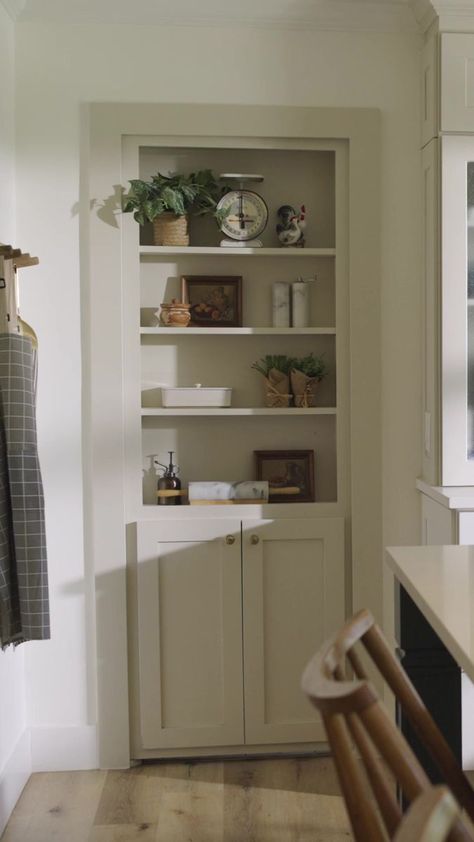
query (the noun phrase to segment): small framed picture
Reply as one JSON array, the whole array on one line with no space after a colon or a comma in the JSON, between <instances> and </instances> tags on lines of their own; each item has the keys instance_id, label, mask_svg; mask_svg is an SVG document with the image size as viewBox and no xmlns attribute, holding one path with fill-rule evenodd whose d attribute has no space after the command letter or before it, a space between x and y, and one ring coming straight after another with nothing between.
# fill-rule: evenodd
<instances>
[{"instance_id":1,"label":"small framed picture","mask_svg":"<svg viewBox=\"0 0 474 842\"><path fill-rule=\"evenodd\" d=\"M281 502L314 502L314 452L310 450L276 450L272 451L260 450L255 452L257 475L257 480L265 480L269 482L269 501L274 503Z\"/></svg>"},{"instance_id":2,"label":"small framed picture","mask_svg":"<svg viewBox=\"0 0 474 842\"><path fill-rule=\"evenodd\" d=\"M182 301L190 304L191 321L189 325L197 327L242 327L242 276L202 276L182 276Z\"/></svg>"}]
</instances>

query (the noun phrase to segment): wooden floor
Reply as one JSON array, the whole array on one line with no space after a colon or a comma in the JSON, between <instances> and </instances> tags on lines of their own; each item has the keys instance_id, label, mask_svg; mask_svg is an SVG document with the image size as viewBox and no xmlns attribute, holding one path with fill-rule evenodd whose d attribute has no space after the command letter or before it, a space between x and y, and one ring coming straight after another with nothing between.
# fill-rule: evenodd
<instances>
[{"instance_id":1,"label":"wooden floor","mask_svg":"<svg viewBox=\"0 0 474 842\"><path fill-rule=\"evenodd\" d=\"M52 773L35 773L29 781L1 838L2 842L184 842L339 842L352 838L330 758L304 758L303 759L147 764L127 771Z\"/></svg>"}]
</instances>

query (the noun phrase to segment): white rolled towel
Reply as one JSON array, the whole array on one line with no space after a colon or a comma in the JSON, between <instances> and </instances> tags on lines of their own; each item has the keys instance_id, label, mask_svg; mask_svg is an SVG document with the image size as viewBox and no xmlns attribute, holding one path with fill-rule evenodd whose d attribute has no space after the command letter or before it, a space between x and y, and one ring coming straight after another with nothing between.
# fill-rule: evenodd
<instances>
[{"instance_id":1,"label":"white rolled towel","mask_svg":"<svg viewBox=\"0 0 474 842\"><path fill-rule=\"evenodd\" d=\"M228 500L243 499L267 502L269 494L269 485L267 481L241 481L239 482L189 482L188 491L189 501L200 500Z\"/></svg>"}]
</instances>

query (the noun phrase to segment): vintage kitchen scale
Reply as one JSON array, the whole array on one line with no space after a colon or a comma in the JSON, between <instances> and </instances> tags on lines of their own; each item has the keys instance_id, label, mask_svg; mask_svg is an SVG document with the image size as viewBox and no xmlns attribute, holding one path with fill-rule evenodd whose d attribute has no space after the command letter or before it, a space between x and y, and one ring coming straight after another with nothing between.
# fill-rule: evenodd
<instances>
[{"instance_id":1,"label":"vintage kitchen scale","mask_svg":"<svg viewBox=\"0 0 474 842\"><path fill-rule=\"evenodd\" d=\"M265 177L256 174L222 173L219 177L227 182L235 182L237 186L225 194L217 205L217 210L226 213L220 225L222 232L226 235L219 245L223 247L247 247L256 248L264 246L259 237L263 232L268 222L268 208L263 198L256 192L246 188L246 184L262 182Z\"/></svg>"}]
</instances>

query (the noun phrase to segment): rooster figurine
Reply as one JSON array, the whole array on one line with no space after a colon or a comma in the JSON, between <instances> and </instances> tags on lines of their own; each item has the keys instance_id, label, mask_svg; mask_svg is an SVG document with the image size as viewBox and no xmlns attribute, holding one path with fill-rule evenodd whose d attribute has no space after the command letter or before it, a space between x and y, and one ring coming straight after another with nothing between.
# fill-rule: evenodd
<instances>
[{"instance_id":1,"label":"rooster figurine","mask_svg":"<svg viewBox=\"0 0 474 842\"><path fill-rule=\"evenodd\" d=\"M277 214L279 221L276 227L278 238L282 247L304 247L305 243L304 234L304 230L306 227L306 210L303 204L298 215L291 205L283 205L278 209Z\"/></svg>"}]
</instances>

